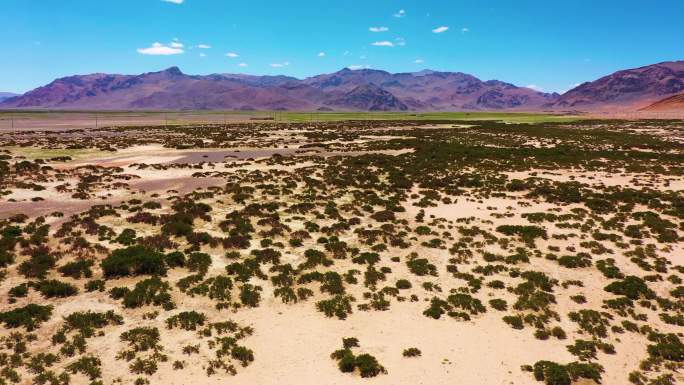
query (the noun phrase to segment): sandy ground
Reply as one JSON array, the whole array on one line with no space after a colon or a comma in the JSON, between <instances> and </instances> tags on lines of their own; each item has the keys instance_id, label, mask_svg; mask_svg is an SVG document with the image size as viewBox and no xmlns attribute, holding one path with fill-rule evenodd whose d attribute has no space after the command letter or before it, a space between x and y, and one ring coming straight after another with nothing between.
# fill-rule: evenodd
<instances>
[{"instance_id":1,"label":"sandy ground","mask_svg":"<svg viewBox=\"0 0 684 385\"><path fill-rule=\"evenodd\" d=\"M473 218L469 226L477 226L491 233L501 224L531 224L521 216L529 212L568 213L584 204L560 205L524 198L524 194L507 192L505 197L483 198L468 190L451 203L424 208L426 222L436 234L421 236L414 234L416 216L421 210L414 198L404 204L405 211L396 215L407 222L415 242L407 249L391 248L383 254L382 265L391 267L391 278L382 285L391 286L398 278L410 279L414 286L404 295L417 294L419 303L391 299L390 310L365 312L357 309L344 321L324 316L315 309L315 302L328 297L312 286L316 294L306 302L286 306L273 296L272 282L254 279L250 282L264 287L259 308L217 311L213 302L203 297L188 297L175 290L172 295L179 308L153 319L143 319L143 314L160 308L122 309L121 303L101 293L80 293L77 299L50 300L56 306L53 316L40 330L49 337L59 328L63 317L75 311L101 311L114 310L124 315L124 325L107 327L104 336L88 340L88 352L101 356L104 379L133 378L126 363L116 358L121 333L135 326L158 326L165 352L170 357L149 380L154 385L273 384L423 384L427 385L454 384L539 384L519 367L544 359L565 363L577 360L565 347L577 338L591 338L579 332L577 324L568 319L567 312L585 309L600 309L604 300L612 296L604 291L606 280L596 268L564 269L555 261L536 256L518 268L543 272L560 282L581 279L583 287L556 288L557 303L552 307L562 315L558 324L568 333L568 340L537 340L532 327L516 331L502 321L501 316L515 314L514 310L498 312L487 304L488 299L501 298L512 304L518 297L505 290L496 291L485 286L475 296L487 306L487 312L473 317L472 321L457 321L446 316L436 321L423 315L430 297L443 296L467 284L445 272L452 254L446 248L427 248L420 244L437 234L448 233L447 247L460 237L456 228L467 218ZM56 182L47 183L45 191L17 189L0 201L0 218L21 212L33 217L61 210L66 216L47 220L54 226L95 204L118 204L133 198L159 201L168 204L155 214L170 213L167 197L227 184L226 178L206 174L198 178L195 173L268 172L292 173L316 164L314 159L300 159L287 165L267 164L262 160L274 154L297 155L297 148L255 148L175 150L156 145L130 147L113 154L103 153L54 165L64 173L85 165L122 168L124 173L137 177L126 182L127 188L96 190L90 200L78 200L56 190ZM202 310L212 322L231 320L253 327L256 333L243 341L255 354L255 361L232 377L222 374L206 377L206 361L215 353L203 345L199 355L183 356L182 346L207 342L192 332L165 328L164 319L183 310ZM578 181L600 189L608 185L678 191L684 190L684 179L657 175L592 173L573 170L506 172L508 179L542 178L558 182ZM598 354L598 361L604 366L603 385L629 385L627 375L647 356L645 338L634 333L612 334L606 339L616 347L617 355ZM354 352L374 354L389 373L368 380L340 372L329 354L340 348L343 337L357 337L361 344ZM589 239L586 234L562 240L551 236L576 231L559 228L550 222L541 224L551 237L536 242L536 249L545 254L549 249L585 251L580 243ZM213 222L196 221L194 230L224 236L216 224L236 207L216 200L205 200L212 208ZM405 256L414 251L438 267L439 277L412 275L405 264ZM99 220L118 233L130 227L143 236L159 234L156 226L127 223L125 214L120 217L104 217ZM616 257L616 265L626 274L645 275L608 241L604 243L611 253L593 256L594 260ZM299 250L285 245L281 261L295 265L304 261L303 250L321 247L315 238L307 239ZM200 249L213 257L209 275L223 274L228 263L223 249L204 246ZM681 265L684 246L681 241L668 248L658 243L658 255ZM657 311L639 308L660 331L681 332L679 327L660 322ZM523 242L512 241L507 248L500 243L482 244L481 249L498 254L508 254ZM1 285L0 300L6 305L8 289L26 280L13 273ZM302 155L338 156L360 154L364 152L308 151ZM106 288L135 285L139 277L108 281ZM339 274L360 266L347 260L337 261L334 268ZM172 286L189 272L176 268L165 278ZM304 229L303 218L292 219L293 215L283 214L292 230ZM366 250L353 232L347 232L339 239ZM423 352L420 358L403 358L402 350L415 346ZM33 289L19 304L44 301ZM437 283L444 288L442 293L424 291L423 283ZM503 274L485 280L498 278L511 288L520 281ZM348 289L361 302L366 289L360 284ZM357 203L350 192L335 200L338 205ZM652 284L658 295L668 295L668 282ZM170 363L179 358L189 364L181 371L172 370ZM467 272L484 261L459 264L459 271ZM568 297L577 294L586 295L587 304L577 304ZM35 344L45 350L54 349L48 339L41 339ZM393 137L366 135L359 142L389 139ZM76 375L71 384L88 384L84 377ZM321 226L333 224L330 218L317 218ZM389 263L389 256L402 256L402 263ZM378 225L366 217L360 227ZM101 243L111 249L121 247L107 240ZM400 154L408 150L391 150L383 153ZM142 163L161 167L139 168ZM421 195L419 187L407 192ZM269 202L265 194L257 202ZM42 197L43 201L31 202L33 197ZM66 254L64 260L72 260L74 255Z\"/></svg>"}]
</instances>

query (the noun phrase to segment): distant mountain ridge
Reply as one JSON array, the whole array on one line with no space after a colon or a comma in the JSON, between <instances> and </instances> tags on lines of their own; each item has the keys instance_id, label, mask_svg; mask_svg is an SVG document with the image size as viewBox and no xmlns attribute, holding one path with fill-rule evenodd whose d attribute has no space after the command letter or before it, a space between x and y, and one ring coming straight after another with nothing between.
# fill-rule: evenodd
<instances>
[{"instance_id":1,"label":"distant mountain ridge","mask_svg":"<svg viewBox=\"0 0 684 385\"><path fill-rule=\"evenodd\" d=\"M385 71L368 69L356 70L344 69L337 72L301 79L285 76L261 76L234 74L186 75L175 66L162 71L133 75L90 74L65 77L21 95L0 102L0 108L102 109L223 109L246 110L337 110L341 111L480 110L536 109L557 99L559 95L544 93L499 81L482 81L473 76L461 73L426 71L418 73L390 73Z\"/></svg>"},{"instance_id":2,"label":"distant mountain ridge","mask_svg":"<svg viewBox=\"0 0 684 385\"><path fill-rule=\"evenodd\" d=\"M262 76L237 74L186 75L177 67L138 75L94 74L64 77L21 95L0 100L0 108L85 109L169 109L287 110L388 111L536 111L547 110L564 111L635 110L644 108L658 101L684 92L684 61L671 61L617 72L591 82L586 82L562 95L542 92L497 80L483 81L466 73L425 70L409 73L393 73L372 69L353 70L346 68L336 72L302 79L282 75Z\"/></svg>"},{"instance_id":3,"label":"distant mountain ridge","mask_svg":"<svg viewBox=\"0 0 684 385\"><path fill-rule=\"evenodd\" d=\"M9 98L19 96L19 94L8 92L0 92L0 101L2 101Z\"/></svg>"},{"instance_id":4,"label":"distant mountain ridge","mask_svg":"<svg viewBox=\"0 0 684 385\"><path fill-rule=\"evenodd\" d=\"M619 71L592 82L585 83L565 93L549 107L585 110L622 109L639 109L664 98L684 92L684 61L671 61L637 68Z\"/></svg>"}]
</instances>

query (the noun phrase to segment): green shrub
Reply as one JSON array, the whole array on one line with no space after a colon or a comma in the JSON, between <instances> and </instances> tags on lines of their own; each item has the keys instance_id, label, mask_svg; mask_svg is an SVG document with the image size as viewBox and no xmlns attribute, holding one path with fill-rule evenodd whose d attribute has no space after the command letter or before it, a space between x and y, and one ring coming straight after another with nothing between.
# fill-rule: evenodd
<instances>
[{"instance_id":1,"label":"green shrub","mask_svg":"<svg viewBox=\"0 0 684 385\"><path fill-rule=\"evenodd\" d=\"M324 313L328 317L336 317L342 320L346 319L348 315L352 313L351 303L354 302L354 297L347 295L337 295L330 299L326 300L322 300L316 303L316 306L319 311Z\"/></svg>"},{"instance_id":2,"label":"green shrub","mask_svg":"<svg viewBox=\"0 0 684 385\"><path fill-rule=\"evenodd\" d=\"M359 346L357 338L343 338L343 348L332 353L330 358L338 360L338 367L341 372L346 373L351 373L358 369L360 375L364 378L374 377L380 374L386 374L387 372L385 368L381 365L379 363L376 358L369 354L360 354L359 356L355 356L351 349Z\"/></svg>"},{"instance_id":3,"label":"green shrub","mask_svg":"<svg viewBox=\"0 0 684 385\"><path fill-rule=\"evenodd\" d=\"M168 318L166 321L167 328L170 329L178 327L185 330L197 330L197 326L203 326L206 321L206 317L204 314L193 311L185 311Z\"/></svg>"},{"instance_id":4,"label":"green shrub","mask_svg":"<svg viewBox=\"0 0 684 385\"><path fill-rule=\"evenodd\" d=\"M114 240L114 242L122 244L127 246L131 245L135 243L137 234L136 234L135 230L131 229L124 229Z\"/></svg>"},{"instance_id":5,"label":"green shrub","mask_svg":"<svg viewBox=\"0 0 684 385\"><path fill-rule=\"evenodd\" d=\"M421 258L413 258L406 262L407 266L412 273L419 276L424 276L428 275L437 276L437 271L436 266L430 263L427 259Z\"/></svg>"},{"instance_id":6,"label":"green shrub","mask_svg":"<svg viewBox=\"0 0 684 385\"><path fill-rule=\"evenodd\" d=\"M78 289L74 286L68 283L63 282L56 280L43 280L38 282L32 283L31 286L42 294L46 298L63 298L76 295L78 293Z\"/></svg>"},{"instance_id":7,"label":"green shrub","mask_svg":"<svg viewBox=\"0 0 684 385\"><path fill-rule=\"evenodd\" d=\"M547 385L571 385L572 382L582 378L594 381L600 383L603 366L593 363L584 363L574 362L564 365L548 361L538 361L533 366L533 370L534 376L537 381L543 381Z\"/></svg>"},{"instance_id":8,"label":"green shrub","mask_svg":"<svg viewBox=\"0 0 684 385\"><path fill-rule=\"evenodd\" d=\"M101 377L101 362L99 358L92 356L85 356L80 358L76 361L66 367L66 370L72 374L81 373L86 376L92 381L96 380L96 379Z\"/></svg>"},{"instance_id":9,"label":"green shrub","mask_svg":"<svg viewBox=\"0 0 684 385\"><path fill-rule=\"evenodd\" d=\"M151 349L156 350L160 349L159 343L160 339L159 330L155 327L137 327L121 334L120 339L122 342L126 342L133 352L143 352Z\"/></svg>"},{"instance_id":10,"label":"green shrub","mask_svg":"<svg viewBox=\"0 0 684 385\"><path fill-rule=\"evenodd\" d=\"M51 305L43 306L34 304L30 304L23 307L4 312L0 312L0 321L8 328L14 328L23 327L27 329L27 331L32 331L41 325L41 323L47 321L51 317L53 308Z\"/></svg>"},{"instance_id":11,"label":"green shrub","mask_svg":"<svg viewBox=\"0 0 684 385\"><path fill-rule=\"evenodd\" d=\"M196 252L189 255L186 262L186 267L192 272L197 272L202 275L207 273L208 269L212 262L211 256L205 253Z\"/></svg>"},{"instance_id":12,"label":"green shrub","mask_svg":"<svg viewBox=\"0 0 684 385\"><path fill-rule=\"evenodd\" d=\"M647 348L648 353L653 357L659 358L670 361L679 362L679 363L684 362L684 345L680 339L676 334L658 334L654 333L649 336L649 340L656 343L653 345L649 345Z\"/></svg>"},{"instance_id":13,"label":"green shrub","mask_svg":"<svg viewBox=\"0 0 684 385\"><path fill-rule=\"evenodd\" d=\"M27 278L35 278L44 279L48 271L55 267L56 261L55 257L51 255L46 251L38 248L32 255L30 259L21 263L18 268L19 272Z\"/></svg>"},{"instance_id":14,"label":"green shrub","mask_svg":"<svg viewBox=\"0 0 684 385\"><path fill-rule=\"evenodd\" d=\"M166 263L169 268L181 267L185 267L186 260L185 256L182 252L178 251L174 251L176 252L171 252L165 255L164 259Z\"/></svg>"},{"instance_id":15,"label":"green shrub","mask_svg":"<svg viewBox=\"0 0 684 385\"><path fill-rule=\"evenodd\" d=\"M580 253L576 255L568 255L562 256L557 260L558 264L564 267L569 268L584 268L592 266L591 255L584 253Z\"/></svg>"},{"instance_id":16,"label":"green shrub","mask_svg":"<svg viewBox=\"0 0 684 385\"><path fill-rule=\"evenodd\" d=\"M379 363L375 357L369 354L362 354L357 356L355 360L355 365L358 369L362 378L375 377L380 374L387 373L386 369L381 365Z\"/></svg>"},{"instance_id":17,"label":"green shrub","mask_svg":"<svg viewBox=\"0 0 684 385\"><path fill-rule=\"evenodd\" d=\"M505 322L510 325L513 329L523 329L524 327L523 318L519 315L512 316L508 315L510 316L505 316L501 319Z\"/></svg>"},{"instance_id":18,"label":"green shrub","mask_svg":"<svg viewBox=\"0 0 684 385\"><path fill-rule=\"evenodd\" d=\"M121 277L133 275L158 275L162 276L166 274L166 268L163 255L146 247L138 245L115 250L106 258L102 261L101 265L104 276L108 278Z\"/></svg>"},{"instance_id":19,"label":"green shrub","mask_svg":"<svg viewBox=\"0 0 684 385\"><path fill-rule=\"evenodd\" d=\"M28 292L29 285L27 283L23 283L18 285L11 288L8 293L11 299L12 298L22 298L27 296Z\"/></svg>"},{"instance_id":20,"label":"green shrub","mask_svg":"<svg viewBox=\"0 0 684 385\"><path fill-rule=\"evenodd\" d=\"M91 280L86 283L85 286L86 291L89 292L97 291L101 292L105 290L105 282L102 280L97 279L99 280Z\"/></svg>"},{"instance_id":21,"label":"green shrub","mask_svg":"<svg viewBox=\"0 0 684 385\"><path fill-rule=\"evenodd\" d=\"M615 261L611 258L597 261L596 266L598 270L602 272L605 277L611 279L620 279L625 278L618 267L614 265Z\"/></svg>"},{"instance_id":22,"label":"green shrub","mask_svg":"<svg viewBox=\"0 0 684 385\"><path fill-rule=\"evenodd\" d=\"M240 345L237 345L232 348L231 353L231 358L238 360L244 368L252 362L254 361L254 355L252 350Z\"/></svg>"},{"instance_id":23,"label":"green shrub","mask_svg":"<svg viewBox=\"0 0 684 385\"><path fill-rule=\"evenodd\" d=\"M402 355L405 357L420 357L422 353L419 348L411 347L413 348L408 348L403 351Z\"/></svg>"},{"instance_id":24,"label":"green shrub","mask_svg":"<svg viewBox=\"0 0 684 385\"><path fill-rule=\"evenodd\" d=\"M482 304L480 300L469 295L464 293L458 293L450 295L447 299L447 302L455 308L459 308L468 312L473 315L475 315L486 312L486 308Z\"/></svg>"},{"instance_id":25,"label":"green shrub","mask_svg":"<svg viewBox=\"0 0 684 385\"><path fill-rule=\"evenodd\" d=\"M104 313L88 311L86 312L75 312L70 314L64 318L64 324L60 330L63 332L77 331L84 338L89 338L95 336L95 330L103 328L109 325L119 325L123 324L123 317L110 310Z\"/></svg>"},{"instance_id":26,"label":"green shrub","mask_svg":"<svg viewBox=\"0 0 684 385\"><path fill-rule=\"evenodd\" d=\"M255 286L250 284L244 284L240 289L240 299L243 305L251 307L258 307L261 298L260 291L263 289L259 286Z\"/></svg>"},{"instance_id":27,"label":"green shrub","mask_svg":"<svg viewBox=\"0 0 684 385\"><path fill-rule=\"evenodd\" d=\"M503 311L507 310L508 306L506 301L502 299L493 299L489 301L490 306L495 309L499 311Z\"/></svg>"},{"instance_id":28,"label":"green shrub","mask_svg":"<svg viewBox=\"0 0 684 385\"><path fill-rule=\"evenodd\" d=\"M607 335L607 328L609 325L609 320L613 318L609 313L601 312L589 309L583 309L576 312L570 312L568 315L569 319L578 324L582 330L592 335L605 338Z\"/></svg>"},{"instance_id":29,"label":"green shrub","mask_svg":"<svg viewBox=\"0 0 684 385\"><path fill-rule=\"evenodd\" d=\"M546 230L540 227L536 226L507 225L506 225L501 225L496 228L497 231L509 236L513 236L516 235L521 237L525 242L529 244L533 244L536 238L548 239L548 236Z\"/></svg>"},{"instance_id":30,"label":"green shrub","mask_svg":"<svg viewBox=\"0 0 684 385\"><path fill-rule=\"evenodd\" d=\"M354 347L359 347L359 341L357 338L353 337L349 337L347 338L343 338L342 340L344 349L350 349Z\"/></svg>"},{"instance_id":31,"label":"green shrub","mask_svg":"<svg viewBox=\"0 0 684 385\"><path fill-rule=\"evenodd\" d=\"M430 304L430 307L423 312L423 315L434 319L438 319L450 309L450 305L447 302L436 297L432 297Z\"/></svg>"},{"instance_id":32,"label":"green shrub","mask_svg":"<svg viewBox=\"0 0 684 385\"><path fill-rule=\"evenodd\" d=\"M652 299L655 297L655 293L651 290L643 279L635 276L627 276L622 280L613 282L604 288L605 290L617 295L622 295L633 300L640 299L642 296L647 299Z\"/></svg>"},{"instance_id":33,"label":"green shrub","mask_svg":"<svg viewBox=\"0 0 684 385\"><path fill-rule=\"evenodd\" d=\"M79 279L83 277L87 278L91 278L93 274L91 268L94 264L93 260L87 260L83 259L72 262L66 264L58 268L58 271L64 276L70 277L75 279Z\"/></svg>"},{"instance_id":34,"label":"green shrub","mask_svg":"<svg viewBox=\"0 0 684 385\"><path fill-rule=\"evenodd\" d=\"M126 288L115 288L110 291L110 295L116 299L122 298L124 307L129 308L137 308L143 306L152 304L156 306L161 306L166 310L171 310L176 306L172 301L169 292L171 289L168 283L163 281L157 277L154 277L138 282L132 291Z\"/></svg>"}]
</instances>

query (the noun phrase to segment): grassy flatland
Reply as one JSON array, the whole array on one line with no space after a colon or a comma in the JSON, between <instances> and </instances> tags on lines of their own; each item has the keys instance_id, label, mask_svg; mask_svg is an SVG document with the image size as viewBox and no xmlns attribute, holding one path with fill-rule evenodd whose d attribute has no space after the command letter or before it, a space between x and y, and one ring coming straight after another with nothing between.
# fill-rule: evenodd
<instances>
[{"instance_id":1,"label":"grassy flatland","mask_svg":"<svg viewBox=\"0 0 684 385\"><path fill-rule=\"evenodd\" d=\"M277 112L276 119L296 122L307 121L331 121L354 120L466 120L480 121L485 120L499 120L514 123L570 122L582 119L582 117L574 115L563 115L536 113L500 112L428 112L424 113L406 112L316 112L312 113L296 112Z\"/></svg>"},{"instance_id":2,"label":"grassy flatland","mask_svg":"<svg viewBox=\"0 0 684 385\"><path fill-rule=\"evenodd\" d=\"M413 112L302 112L280 111L124 111L59 111L37 110L17 110L13 111L0 111L0 128L11 128L24 129L57 127L62 128L77 128L131 125L174 125L254 121L301 122L316 122L358 120L370 121L389 120L445 120L500 121L511 123L571 122L581 120L583 116L540 113L512 112L427 112L423 113Z\"/></svg>"}]
</instances>

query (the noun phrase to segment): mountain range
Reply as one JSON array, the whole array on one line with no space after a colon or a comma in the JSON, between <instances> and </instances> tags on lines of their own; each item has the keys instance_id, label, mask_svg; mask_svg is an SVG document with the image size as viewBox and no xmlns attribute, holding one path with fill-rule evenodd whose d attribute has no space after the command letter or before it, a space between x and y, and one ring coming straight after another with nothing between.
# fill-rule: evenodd
<instances>
[{"instance_id":1,"label":"mountain range","mask_svg":"<svg viewBox=\"0 0 684 385\"><path fill-rule=\"evenodd\" d=\"M19 96L19 94L12 93L8 92L0 92L0 102L6 99L8 99L12 97Z\"/></svg>"},{"instance_id":2,"label":"mountain range","mask_svg":"<svg viewBox=\"0 0 684 385\"><path fill-rule=\"evenodd\" d=\"M0 109L124 109L175 110L188 109L350 111L466 111L517 110L521 111L631 109L643 108L659 100L684 92L684 61L661 63L639 68L621 71L581 85L563 94L546 93L497 80L483 81L471 75L459 72L443 72L428 70L409 73L393 73L372 69L353 70L346 68L334 73L324 74L302 79L286 76L261 76L238 74L186 75L177 67L136 75L93 74L64 77L24 94L0 100Z\"/></svg>"}]
</instances>

